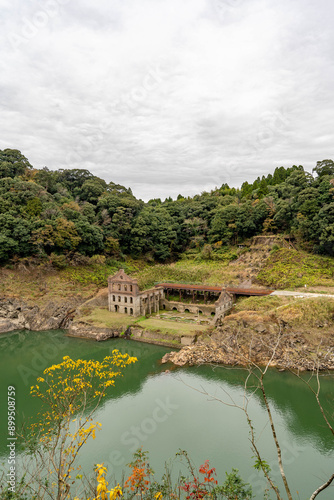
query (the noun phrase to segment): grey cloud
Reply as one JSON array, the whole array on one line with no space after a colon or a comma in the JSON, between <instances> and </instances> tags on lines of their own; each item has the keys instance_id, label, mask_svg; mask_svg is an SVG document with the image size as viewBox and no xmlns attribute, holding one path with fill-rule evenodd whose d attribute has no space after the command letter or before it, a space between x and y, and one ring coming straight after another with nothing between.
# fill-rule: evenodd
<instances>
[{"instance_id":1,"label":"grey cloud","mask_svg":"<svg viewBox=\"0 0 334 500\"><path fill-rule=\"evenodd\" d=\"M333 56L332 3L322 0L316 3L301 1L220 0L166 1L131 0L112 2L105 0L93 5L90 1L54 0L60 8L38 25L36 13L43 10L43 2L26 2L18 0L15 9L2 10L5 29L0 32L0 41L5 48L0 65L0 148L19 148L37 168L87 168L97 175L132 188L136 196L144 198L191 195L227 182L236 185L273 171L276 166L298 163L312 170L317 160L333 156ZM15 46L13 33L21 37Z\"/></svg>"}]
</instances>

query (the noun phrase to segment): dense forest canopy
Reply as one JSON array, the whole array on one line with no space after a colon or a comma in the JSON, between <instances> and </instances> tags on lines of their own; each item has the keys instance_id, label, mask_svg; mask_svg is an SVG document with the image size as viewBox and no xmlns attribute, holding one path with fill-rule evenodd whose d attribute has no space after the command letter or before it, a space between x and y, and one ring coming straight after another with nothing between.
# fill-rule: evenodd
<instances>
[{"instance_id":1,"label":"dense forest canopy","mask_svg":"<svg viewBox=\"0 0 334 500\"><path fill-rule=\"evenodd\" d=\"M146 203L135 198L130 189L112 182L108 183L84 169L60 169L52 172L46 167L40 170L34 168L19 150L6 149L0 152L0 263L15 258L34 256L46 257L51 254L74 254L91 256L97 254L115 257L127 255L165 261L176 257L183 252L190 249L209 254L225 245L235 245L254 235L282 233L292 235L304 249L334 256L334 161L326 160L317 162L312 175L301 166L283 167L276 168L273 174L259 177L252 183L244 182L240 189L224 184L219 188L190 197L178 196L175 201L168 197L165 201L153 199Z\"/></svg>"}]
</instances>

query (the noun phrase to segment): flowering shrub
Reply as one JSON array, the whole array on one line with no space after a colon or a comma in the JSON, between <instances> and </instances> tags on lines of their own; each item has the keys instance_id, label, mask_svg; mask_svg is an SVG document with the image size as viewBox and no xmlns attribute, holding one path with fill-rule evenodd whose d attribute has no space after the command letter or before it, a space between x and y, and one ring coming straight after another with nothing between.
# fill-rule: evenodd
<instances>
[{"instance_id":1,"label":"flowering shrub","mask_svg":"<svg viewBox=\"0 0 334 500\"><path fill-rule=\"evenodd\" d=\"M139 498L143 498L143 494L148 491L151 483L151 476L153 472L149 465L147 457L148 453L143 451L141 447L134 455L134 461L128 464L131 469L132 467L132 474L129 476L124 485L124 489L128 488L139 495Z\"/></svg>"},{"instance_id":2,"label":"flowering shrub","mask_svg":"<svg viewBox=\"0 0 334 500\"><path fill-rule=\"evenodd\" d=\"M218 485L215 468L210 467L208 459L199 468L197 473L186 451L181 451L176 454L185 461L191 477L181 477L179 481L172 482L170 470L169 472L168 468L160 483L154 480L154 473L149 464L148 459L148 452L143 451L141 448L134 455L134 460L127 465L133 470L124 483L123 489L119 484L113 489L107 490L108 483L105 478L106 468L102 464L97 466L96 470L97 474L97 496L92 500L116 500L121 497L125 500L139 499L144 500L200 500L204 499L219 500L252 500L253 498L251 487L242 481L236 469L232 469L230 474L226 473L226 480L222 485Z\"/></svg>"},{"instance_id":3,"label":"flowering shrub","mask_svg":"<svg viewBox=\"0 0 334 500\"><path fill-rule=\"evenodd\" d=\"M100 422L94 422L92 416L109 388L115 386L115 381L125 367L135 362L136 358L113 350L112 355L104 358L101 362L93 360L73 360L66 355L62 362L45 369L42 376L37 379L37 384L31 387L31 394L41 399L44 404L39 423L31 426L29 438L26 442L28 449L26 469L19 483L20 491L18 498L27 500L53 498L60 500L116 500L120 498L127 500L199 500L204 499L221 500L252 500L251 488L241 480L237 470L233 469L222 485L218 485L215 468L210 466L208 459L196 470L186 451L181 451L177 454L186 464L190 473L190 477L182 477L176 481L172 479L171 471L166 467L166 471L160 482L156 481L148 459L148 452L139 449L134 455L134 460L128 464L131 469L131 473L122 485L118 484L108 490L107 469L103 463L95 465L96 485L82 483L83 475L78 473L81 467L74 464L82 447L91 436L94 440L96 432L101 426ZM78 486L82 490L80 496L74 494L72 485ZM0 487L0 493L5 491ZM87 494L87 487L91 494Z\"/></svg>"},{"instance_id":4,"label":"flowering shrub","mask_svg":"<svg viewBox=\"0 0 334 500\"><path fill-rule=\"evenodd\" d=\"M217 480L215 479L216 473L215 468L210 468L209 464L209 460L206 460L204 464L200 466L199 473L204 476L201 481L195 472L194 468L188 456L187 452L183 451L179 451L179 455L185 457L187 464L192 476L190 480L183 479L183 484L180 489L184 490L187 494L185 499L194 499L199 500L205 498L213 498L212 493L214 486L218 484Z\"/></svg>"},{"instance_id":5,"label":"flowering shrub","mask_svg":"<svg viewBox=\"0 0 334 500\"><path fill-rule=\"evenodd\" d=\"M109 388L115 386L115 380L122 375L122 370L127 366L135 362L137 359L114 349L111 356L107 356L101 362L93 360L73 360L66 355L62 362L45 369L42 377L37 378L37 384L31 387L31 394L40 398L44 404L42 416L39 423L32 425L28 445L33 454L34 464L30 463L27 468L32 477L31 488L41 498L51 490L53 497L59 500L67 499L72 485L75 481L73 476L74 464L80 450L90 437L95 438L95 433L101 426L99 422L94 422L92 417L99 404ZM102 480L106 471L102 466L100 470L100 495L103 495ZM49 479L45 481L46 474Z\"/></svg>"}]
</instances>

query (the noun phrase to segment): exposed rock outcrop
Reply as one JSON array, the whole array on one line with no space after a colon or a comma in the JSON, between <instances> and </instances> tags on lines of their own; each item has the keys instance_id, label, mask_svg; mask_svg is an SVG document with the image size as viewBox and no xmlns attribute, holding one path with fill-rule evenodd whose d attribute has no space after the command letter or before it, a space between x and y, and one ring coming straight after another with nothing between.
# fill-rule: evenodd
<instances>
[{"instance_id":1,"label":"exposed rock outcrop","mask_svg":"<svg viewBox=\"0 0 334 500\"><path fill-rule=\"evenodd\" d=\"M68 330L68 335L75 337L93 339L99 341L108 340L106 339L117 337L124 335L122 328L100 328L89 324L84 322L77 321L70 324Z\"/></svg>"},{"instance_id":2,"label":"exposed rock outcrop","mask_svg":"<svg viewBox=\"0 0 334 500\"><path fill-rule=\"evenodd\" d=\"M272 366L284 369L305 370L312 370L318 367L322 370L334 370L334 334L325 337L321 342L316 345L317 339L313 342L305 335L286 328L280 333L280 328L276 325L276 332L270 333L261 326L258 332L254 331L250 332L249 328L239 328L235 330L231 327L217 329L210 339L200 340L192 346L186 346L178 352L172 352L164 355L162 363L171 362L178 366L216 363L246 366L250 361L262 366L268 363Z\"/></svg>"},{"instance_id":3,"label":"exposed rock outcrop","mask_svg":"<svg viewBox=\"0 0 334 500\"><path fill-rule=\"evenodd\" d=\"M18 299L4 298L0 298L0 333L21 329L36 330L36 331L45 330L49 330L61 328L67 328L72 319L77 306L82 302L74 299L71 301L62 302L58 301L48 301L44 307L32 306Z\"/></svg>"}]
</instances>

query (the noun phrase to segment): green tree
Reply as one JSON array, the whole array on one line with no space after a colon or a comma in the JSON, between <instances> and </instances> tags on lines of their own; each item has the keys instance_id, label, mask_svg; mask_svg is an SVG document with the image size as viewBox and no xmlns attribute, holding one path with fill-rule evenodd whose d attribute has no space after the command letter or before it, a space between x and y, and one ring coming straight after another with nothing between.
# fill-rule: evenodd
<instances>
[{"instance_id":1,"label":"green tree","mask_svg":"<svg viewBox=\"0 0 334 500\"><path fill-rule=\"evenodd\" d=\"M39 217L42 211L42 203L40 199L36 197L28 200L27 203L25 210L26 214L30 217Z\"/></svg>"},{"instance_id":2,"label":"green tree","mask_svg":"<svg viewBox=\"0 0 334 500\"><path fill-rule=\"evenodd\" d=\"M334 164L333 160L327 159L326 160L318 161L315 168L312 170L319 176L317 177L322 177L326 175L328 175L332 177L334 176Z\"/></svg>"},{"instance_id":3,"label":"green tree","mask_svg":"<svg viewBox=\"0 0 334 500\"><path fill-rule=\"evenodd\" d=\"M82 217L75 222L75 229L78 235L79 239L79 244L77 245L77 249L79 252L89 256L103 252L104 247L103 238L104 240L103 233L101 228L94 224L90 224L86 218Z\"/></svg>"},{"instance_id":4,"label":"green tree","mask_svg":"<svg viewBox=\"0 0 334 500\"><path fill-rule=\"evenodd\" d=\"M0 150L0 178L10 177L13 178L17 176L23 176L26 172L28 170L33 168L27 159L19 150L6 148L8 149Z\"/></svg>"},{"instance_id":5,"label":"green tree","mask_svg":"<svg viewBox=\"0 0 334 500\"><path fill-rule=\"evenodd\" d=\"M42 168L44 169L39 170L35 170L34 175L34 181L38 184L44 187L49 193L54 194L58 191L56 186L57 182L57 173L53 171L51 171L46 167Z\"/></svg>"},{"instance_id":6,"label":"green tree","mask_svg":"<svg viewBox=\"0 0 334 500\"><path fill-rule=\"evenodd\" d=\"M32 250L31 239L31 234L34 226L32 222L30 221L16 216L15 212L10 211L4 214L0 214L0 234L2 235L1 254L1 260L7 260L11 258L15 255L22 256L26 256L30 254Z\"/></svg>"},{"instance_id":7,"label":"green tree","mask_svg":"<svg viewBox=\"0 0 334 500\"><path fill-rule=\"evenodd\" d=\"M1 231L0 234L0 262L4 262L6 261L16 253L17 253L18 249L18 244L14 239L10 237L6 234Z\"/></svg>"},{"instance_id":8,"label":"green tree","mask_svg":"<svg viewBox=\"0 0 334 500\"><path fill-rule=\"evenodd\" d=\"M150 253L159 260L163 261L170 257L177 234L174 228L173 219L165 208L161 207L156 207L146 206L137 217L131 230L131 242L130 244L131 252L135 255Z\"/></svg>"},{"instance_id":9,"label":"green tree","mask_svg":"<svg viewBox=\"0 0 334 500\"><path fill-rule=\"evenodd\" d=\"M107 186L105 182L98 178L93 178L85 181L81 188L80 195L80 199L88 202L94 205L96 205L100 196L105 192Z\"/></svg>"},{"instance_id":10,"label":"green tree","mask_svg":"<svg viewBox=\"0 0 334 500\"><path fill-rule=\"evenodd\" d=\"M58 252L68 252L76 249L82 239L78 234L76 227L74 223L63 218L60 217L55 220L47 221L48 222L40 226L32 232L31 243L42 252L49 254L53 251Z\"/></svg>"},{"instance_id":11,"label":"green tree","mask_svg":"<svg viewBox=\"0 0 334 500\"><path fill-rule=\"evenodd\" d=\"M317 229L317 233L319 244L319 251L334 256L334 201L320 209L318 214L314 217L314 224Z\"/></svg>"},{"instance_id":12,"label":"green tree","mask_svg":"<svg viewBox=\"0 0 334 500\"><path fill-rule=\"evenodd\" d=\"M255 209L251 202L248 201L240 205L234 204L216 209L215 214L212 220L211 228L209 232L212 242L221 241L226 244L231 243L236 244L245 237L249 237L256 233L256 220Z\"/></svg>"}]
</instances>

